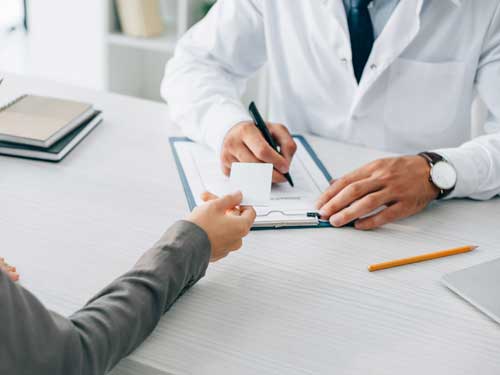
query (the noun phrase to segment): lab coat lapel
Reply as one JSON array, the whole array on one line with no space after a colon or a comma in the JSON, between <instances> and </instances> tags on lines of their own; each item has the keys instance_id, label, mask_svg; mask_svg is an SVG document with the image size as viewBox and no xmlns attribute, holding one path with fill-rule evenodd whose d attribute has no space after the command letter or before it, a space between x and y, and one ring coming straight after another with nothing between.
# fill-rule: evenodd
<instances>
[{"instance_id":1,"label":"lab coat lapel","mask_svg":"<svg viewBox=\"0 0 500 375\"><path fill-rule=\"evenodd\" d=\"M319 0L323 5L328 12L332 13L333 17L334 33L336 39L334 44L336 52L341 60L344 58L350 60L352 55L351 49L349 29L348 28L347 17L344 6L342 0Z\"/></svg>"},{"instance_id":2,"label":"lab coat lapel","mask_svg":"<svg viewBox=\"0 0 500 375\"><path fill-rule=\"evenodd\" d=\"M352 104L351 111L352 115L363 97L373 85L376 81L401 54L416 37L420 29L420 16L423 3L423 0L401 0L384 29L375 42L371 55L365 69L365 72L359 86L356 97Z\"/></svg>"}]
</instances>

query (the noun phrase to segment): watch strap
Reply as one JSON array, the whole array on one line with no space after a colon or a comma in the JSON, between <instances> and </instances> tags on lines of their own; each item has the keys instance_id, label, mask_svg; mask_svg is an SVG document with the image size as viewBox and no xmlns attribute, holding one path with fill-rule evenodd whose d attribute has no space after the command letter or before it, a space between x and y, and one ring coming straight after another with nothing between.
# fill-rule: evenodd
<instances>
[{"instance_id":1,"label":"watch strap","mask_svg":"<svg viewBox=\"0 0 500 375\"><path fill-rule=\"evenodd\" d=\"M431 166L432 166L438 163L438 162L445 161L445 159L440 155L434 152L423 152L419 154L419 155L425 158Z\"/></svg>"},{"instance_id":2,"label":"watch strap","mask_svg":"<svg viewBox=\"0 0 500 375\"><path fill-rule=\"evenodd\" d=\"M438 154L434 152L422 152L418 154L418 155L424 158L429 164L431 168L436 164L439 162L446 162L445 158ZM440 190L437 198L435 199L440 200L451 194L454 188L448 189L442 189L437 186L432 179L432 175L429 175L429 181Z\"/></svg>"}]
</instances>

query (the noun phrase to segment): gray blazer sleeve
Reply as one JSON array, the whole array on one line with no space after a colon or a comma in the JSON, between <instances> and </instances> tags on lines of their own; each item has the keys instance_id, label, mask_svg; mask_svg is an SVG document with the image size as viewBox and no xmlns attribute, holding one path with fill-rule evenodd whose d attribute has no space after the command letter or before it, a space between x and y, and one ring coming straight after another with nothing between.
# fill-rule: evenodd
<instances>
[{"instance_id":1,"label":"gray blazer sleeve","mask_svg":"<svg viewBox=\"0 0 500 375\"><path fill-rule=\"evenodd\" d=\"M210 243L205 232L192 223L181 221L170 228L156 245L143 255L131 271L118 278L88 302L86 306L68 318L49 311L28 291L11 281L6 274L0 271L0 374L33 375L95 375L104 374L135 349L152 331L161 317L178 298L204 275L210 258Z\"/></svg>"}]
</instances>

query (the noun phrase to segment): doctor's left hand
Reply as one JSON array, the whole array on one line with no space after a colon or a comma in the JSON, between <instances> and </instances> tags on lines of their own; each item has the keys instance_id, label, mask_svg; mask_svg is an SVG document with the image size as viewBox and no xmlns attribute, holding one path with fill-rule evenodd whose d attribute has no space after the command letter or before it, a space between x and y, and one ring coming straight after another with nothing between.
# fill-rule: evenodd
<instances>
[{"instance_id":1,"label":"doctor's left hand","mask_svg":"<svg viewBox=\"0 0 500 375\"><path fill-rule=\"evenodd\" d=\"M420 156L407 156L383 159L372 162L334 181L318 200L317 206L323 219L328 219L333 226L340 227L354 221L357 229L367 230L376 228L386 224L412 215L421 211L438 196L439 190L429 181L430 167L426 160ZM359 219L384 206L387 206L382 211L367 218Z\"/></svg>"}]
</instances>

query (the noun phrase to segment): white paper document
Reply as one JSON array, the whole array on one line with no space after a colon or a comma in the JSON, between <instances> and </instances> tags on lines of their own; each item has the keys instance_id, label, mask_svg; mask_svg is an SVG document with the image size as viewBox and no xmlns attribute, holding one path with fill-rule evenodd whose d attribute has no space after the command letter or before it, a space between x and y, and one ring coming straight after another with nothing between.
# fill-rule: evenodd
<instances>
[{"instance_id":1,"label":"white paper document","mask_svg":"<svg viewBox=\"0 0 500 375\"><path fill-rule=\"evenodd\" d=\"M230 182L233 191L241 191L243 196L241 206L265 206L270 204L270 198L272 181L273 165L264 163L233 163L231 167Z\"/></svg>"},{"instance_id":2,"label":"white paper document","mask_svg":"<svg viewBox=\"0 0 500 375\"><path fill-rule=\"evenodd\" d=\"M273 184L271 189L270 200L253 205L257 213L257 217L254 227L318 226L319 224L318 217L314 215L317 211L315 203L320 195L329 185L328 179L300 140L296 142L298 147L291 165L290 174L294 182L295 187L291 187L288 183ZM234 192L230 179L223 175L220 164L212 150L205 146L190 142L174 142L174 147L185 178L184 184L188 184L188 191L196 205L204 204L200 197L203 192L208 191L220 196L226 194Z\"/></svg>"}]
</instances>

